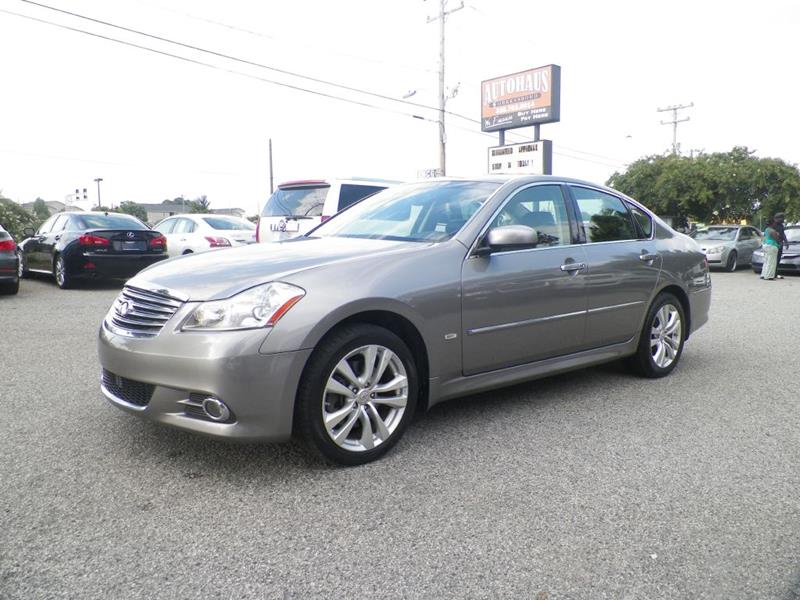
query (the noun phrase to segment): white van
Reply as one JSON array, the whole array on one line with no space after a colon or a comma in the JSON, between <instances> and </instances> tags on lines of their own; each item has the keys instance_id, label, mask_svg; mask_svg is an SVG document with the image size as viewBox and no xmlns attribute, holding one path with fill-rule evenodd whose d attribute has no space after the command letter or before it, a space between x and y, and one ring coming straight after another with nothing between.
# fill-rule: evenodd
<instances>
[{"instance_id":1,"label":"white van","mask_svg":"<svg viewBox=\"0 0 800 600\"><path fill-rule=\"evenodd\" d=\"M275 242L299 236L309 231L332 216L337 212L362 199L398 183L394 181L362 178L345 179L307 180L282 183L267 201L260 215L256 236L259 242Z\"/></svg>"}]
</instances>

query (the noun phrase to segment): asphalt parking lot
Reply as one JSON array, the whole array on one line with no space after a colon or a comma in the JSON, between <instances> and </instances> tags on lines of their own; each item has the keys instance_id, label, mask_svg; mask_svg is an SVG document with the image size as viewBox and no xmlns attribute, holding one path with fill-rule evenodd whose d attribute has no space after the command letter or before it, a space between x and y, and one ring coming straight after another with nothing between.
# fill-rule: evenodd
<instances>
[{"instance_id":1,"label":"asphalt parking lot","mask_svg":"<svg viewBox=\"0 0 800 600\"><path fill-rule=\"evenodd\" d=\"M734 273L715 273L711 322L688 342L679 368L668 378L649 382L629 375L618 364L577 372L437 406L413 425L392 453L377 463L349 470L322 465L298 445L231 445L210 441L138 420L106 404L99 391L95 331L121 285L101 284L63 292L47 279L22 281L19 296L0 298L0 599L74 598L519 598L523 599L800 598L800 351L800 276L764 283L747 269Z\"/></svg>"}]
</instances>

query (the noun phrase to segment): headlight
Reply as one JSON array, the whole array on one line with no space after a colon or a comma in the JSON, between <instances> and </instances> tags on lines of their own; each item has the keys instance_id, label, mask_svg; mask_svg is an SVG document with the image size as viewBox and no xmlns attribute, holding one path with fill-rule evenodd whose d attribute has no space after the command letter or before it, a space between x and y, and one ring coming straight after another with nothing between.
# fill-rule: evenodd
<instances>
[{"instance_id":1,"label":"headlight","mask_svg":"<svg viewBox=\"0 0 800 600\"><path fill-rule=\"evenodd\" d=\"M724 246L718 246L716 247L708 248L706 252L708 253L706 254L719 254L723 252L725 248Z\"/></svg>"},{"instance_id":2,"label":"headlight","mask_svg":"<svg viewBox=\"0 0 800 600\"><path fill-rule=\"evenodd\" d=\"M182 325L182 330L193 331L203 330L214 331L249 329L272 326L295 304L306 294L302 288L280 282L271 282L247 290L225 300L204 302L198 305Z\"/></svg>"}]
</instances>

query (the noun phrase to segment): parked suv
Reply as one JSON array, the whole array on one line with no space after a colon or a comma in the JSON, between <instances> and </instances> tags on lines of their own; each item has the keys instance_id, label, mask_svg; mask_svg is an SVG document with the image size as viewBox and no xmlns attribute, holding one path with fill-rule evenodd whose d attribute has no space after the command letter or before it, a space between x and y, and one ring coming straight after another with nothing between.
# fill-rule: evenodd
<instances>
[{"instance_id":1,"label":"parked suv","mask_svg":"<svg viewBox=\"0 0 800 600\"><path fill-rule=\"evenodd\" d=\"M378 179L355 178L349 179L309 180L287 182L280 185L267 201L261 213L257 229L256 237L259 242L268 242L279 241L299 236L309 231L341 210L398 182Z\"/></svg>"}]
</instances>

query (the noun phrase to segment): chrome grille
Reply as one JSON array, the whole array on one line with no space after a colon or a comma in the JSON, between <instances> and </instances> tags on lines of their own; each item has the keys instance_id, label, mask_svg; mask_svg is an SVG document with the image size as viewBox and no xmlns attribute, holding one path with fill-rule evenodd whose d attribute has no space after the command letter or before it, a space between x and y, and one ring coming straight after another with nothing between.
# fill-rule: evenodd
<instances>
[{"instance_id":1,"label":"chrome grille","mask_svg":"<svg viewBox=\"0 0 800 600\"><path fill-rule=\"evenodd\" d=\"M106 319L106 323L112 332L133 337L153 337L157 335L166 323L182 305L182 301L170 296L126 285L112 306Z\"/></svg>"}]
</instances>

